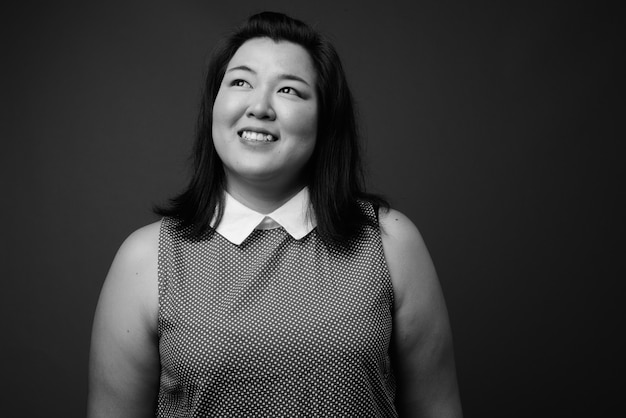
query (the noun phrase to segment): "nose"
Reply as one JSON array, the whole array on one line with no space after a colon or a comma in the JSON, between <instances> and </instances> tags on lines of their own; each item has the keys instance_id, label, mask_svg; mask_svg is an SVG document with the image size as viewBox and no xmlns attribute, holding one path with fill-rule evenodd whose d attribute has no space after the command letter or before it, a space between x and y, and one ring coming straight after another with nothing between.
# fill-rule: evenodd
<instances>
[{"instance_id":1,"label":"nose","mask_svg":"<svg viewBox=\"0 0 626 418\"><path fill-rule=\"evenodd\" d=\"M268 92L258 90L251 95L250 102L246 114L249 117L260 119L266 119L273 120L276 118L276 114L272 105L271 100Z\"/></svg>"}]
</instances>

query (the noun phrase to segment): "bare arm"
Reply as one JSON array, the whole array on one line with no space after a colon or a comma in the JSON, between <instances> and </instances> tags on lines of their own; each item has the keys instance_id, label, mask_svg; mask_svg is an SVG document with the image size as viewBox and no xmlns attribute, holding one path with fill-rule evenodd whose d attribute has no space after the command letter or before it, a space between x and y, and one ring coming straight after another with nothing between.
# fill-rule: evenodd
<instances>
[{"instance_id":1,"label":"bare arm","mask_svg":"<svg viewBox=\"0 0 626 418\"><path fill-rule=\"evenodd\" d=\"M154 417L160 370L156 330L158 308L157 265L159 222L142 228L131 235L121 246L115 258L102 288L93 324L89 370L88 418L115 417Z\"/></svg>"},{"instance_id":2,"label":"bare arm","mask_svg":"<svg viewBox=\"0 0 626 418\"><path fill-rule=\"evenodd\" d=\"M394 364L398 382L397 406L400 417L441 418L461 418L462 413L456 377L451 333L446 306L438 279L428 251L418 230L406 216L394 210L387 212L381 212L380 220L383 231L383 244L394 287L395 299L394 326Z\"/></svg>"}]
</instances>

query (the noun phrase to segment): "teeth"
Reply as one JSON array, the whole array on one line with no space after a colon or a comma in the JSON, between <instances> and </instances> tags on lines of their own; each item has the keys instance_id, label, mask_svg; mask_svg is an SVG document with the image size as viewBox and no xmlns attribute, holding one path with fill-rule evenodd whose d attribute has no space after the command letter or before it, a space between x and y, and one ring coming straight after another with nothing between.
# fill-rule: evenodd
<instances>
[{"instance_id":1,"label":"teeth","mask_svg":"<svg viewBox=\"0 0 626 418\"><path fill-rule=\"evenodd\" d=\"M252 141L265 142L270 142L275 140L275 138L270 134L265 134L257 132L249 131L243 131L241 135L242 138L246 140Z\"/></svg>"}]
</instances>

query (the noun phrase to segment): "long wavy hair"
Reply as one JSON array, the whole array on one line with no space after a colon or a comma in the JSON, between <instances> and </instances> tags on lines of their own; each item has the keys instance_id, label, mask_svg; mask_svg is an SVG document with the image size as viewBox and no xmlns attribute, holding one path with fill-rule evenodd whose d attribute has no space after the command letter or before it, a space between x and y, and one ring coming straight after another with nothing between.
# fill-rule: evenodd
<instances>
[{"instance_id":1,"label":"long wavy hair","mask_svg":"<svg viewBox=\"0 0 626 418\"><path fill-rule=\"evenodd\" d=\"M189 237L197 239L212 231L211 222L215 216L214 228L221 221L223 214L224 193L226 184L224 168L214 146L212 135L212 120L213 106L229 62L240 46L250 39L266 37L278 42L286 41L301 45L311 56L317 76L318 115L316 144L312 155L304 170L305 180L310 192L311 206L317 221L317 230L322 238L337 242L344 243L357 233L361 226L372 222L361 209L359 200L369 201L377 206L388 207L382 198L365 192L364 181L353 99L338 55L332 44L319 33L301 21L280 13L263 12L252 16L229 36L217 45L209 61L197 125L194 149L193 171L189 184L183 192L169 201L169 205L155 207L155 213L164 216L171 216L180 219L180 227L186 231Z\"/></svg>"}]
</instances>

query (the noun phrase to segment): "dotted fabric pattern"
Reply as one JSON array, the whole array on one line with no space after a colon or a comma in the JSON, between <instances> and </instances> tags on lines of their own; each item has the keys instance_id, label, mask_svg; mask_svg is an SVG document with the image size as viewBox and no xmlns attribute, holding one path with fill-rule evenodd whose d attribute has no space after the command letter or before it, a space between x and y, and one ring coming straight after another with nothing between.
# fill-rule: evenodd
<instances>
[{"instance_id":1,"label":"dotted fabric pattern","mask_svg":"<svg viewBox=\"0 0 626 418\"><path fill-rule=\"evenodd\" d=\"M348 247L336 247L325 244L314 230L301 240L295 240L282 228L255 231L238 247L217 233L209 234L206 239L195 241L184 238L174 218L163 218L159 246L159 308L158 329L161 370L157 417L397 417L394 405L395 382L390 363L389 348L392 329L393 291L378 228L364 226ZM376 217L370 204L362 205L370 217Z\"/></svg>"}]
</instances>

